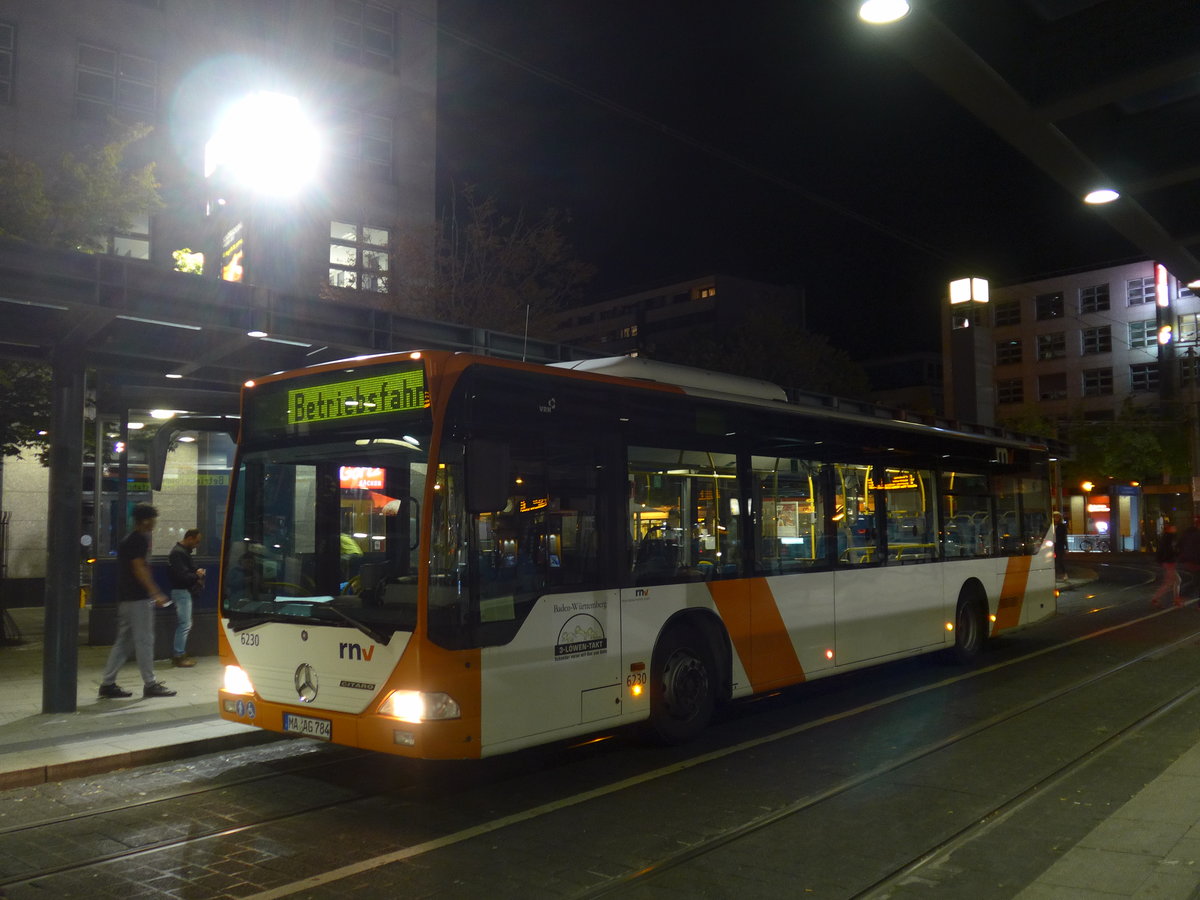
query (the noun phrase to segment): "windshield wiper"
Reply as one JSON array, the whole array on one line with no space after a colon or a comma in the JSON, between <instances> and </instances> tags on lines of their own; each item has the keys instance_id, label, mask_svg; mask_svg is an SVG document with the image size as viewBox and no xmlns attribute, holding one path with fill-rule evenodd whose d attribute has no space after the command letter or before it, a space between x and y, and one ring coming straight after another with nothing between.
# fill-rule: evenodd
<instances>
[{"instance_id":1,"label":"windshield wiper","mask_svg":"<svg viewBox=\"0 0 1200 900\"><path fill-rule=\"evenodd\" d=\"M234 621L231 616L231 630L235 633L257 627L268 623L275 622L288 621L291 617L263 614L252 615L244 619Z\"/></svg>"},{"instance_id":2,"label":"windshield wiper","mask_svg":"<svg viewBox=\"0 0 1200 900\"><path fill-rule=\"evenodd\" d=\"M319 619L328 618L319 614L326 611L333 613L337 617L350 624L372 639L386 646L390 641L390 636L385 636L362 621L356 619L337 607L332 605L314 607L312 613L314 618Z\"/></svg>"}]
</instances>

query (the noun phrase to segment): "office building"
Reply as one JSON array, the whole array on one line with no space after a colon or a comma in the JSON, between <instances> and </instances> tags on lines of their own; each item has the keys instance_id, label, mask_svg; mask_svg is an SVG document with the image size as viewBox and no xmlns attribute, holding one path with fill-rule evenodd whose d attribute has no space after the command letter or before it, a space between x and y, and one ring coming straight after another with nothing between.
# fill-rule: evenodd
<instances>
[{"instance_id":1,"label":"office building","mask_svg":"<svg viewBox=\"0 0 1200 900\"><path fill-rule=\"evenodd\" d=\"M795 286L779 286L726 275L713 274L678 282L658 284L566 310L559 315L555 337L562 342L587 348L605 355L653 355L662 348L682 346L690 341L718 338L752 315L768 316L803 327L805 323L804 294Z\"/></svg>"}]
</instances>

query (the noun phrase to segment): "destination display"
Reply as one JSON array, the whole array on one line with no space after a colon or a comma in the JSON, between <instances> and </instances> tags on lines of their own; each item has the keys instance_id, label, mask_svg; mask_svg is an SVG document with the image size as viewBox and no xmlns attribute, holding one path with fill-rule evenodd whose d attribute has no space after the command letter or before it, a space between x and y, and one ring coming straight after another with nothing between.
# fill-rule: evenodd
<instances>
[{"instance_id":1,"label":"destination display","mask_svg":"<svg viewBox=\"0 0 1200 900\"><path fill-rule=\"evenodd\" d=\"M300 378L254 386L245 390L246 419L256 436L303 433L318 428L353 425L355 421L372 421L377 418L427 409L430 403L423 366L418 365L399 369L387 366L383 371L373 367L363 369L360 376L356 370L326 373L308 378Z\"/></svg>"}]
</instances>

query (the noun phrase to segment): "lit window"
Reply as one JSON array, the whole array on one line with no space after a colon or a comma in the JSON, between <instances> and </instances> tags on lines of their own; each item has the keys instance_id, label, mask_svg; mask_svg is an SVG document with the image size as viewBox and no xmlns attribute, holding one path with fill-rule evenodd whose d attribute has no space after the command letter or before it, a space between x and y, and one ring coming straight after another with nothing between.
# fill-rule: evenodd
<instances>
[{"instance_id":1,"label":"lit window","mask_svg":"<svg viewBox=\"0 0 1200 900\"><path fill-rule=\"evenodd\" d=\"M1183 314L1178 317L1178 337L1177 339L1179 343L1195 343L1200 340L1200 314L1194 313Z\"/></svg>"},{"instance_id":2,"label":"lit window","mask_svg":"<svg viewBox=\"0 0 1200 900\"><path fill-rule=\"evenodd\" d=\"M150 226L148 214L143 213L134 217L128 230L113 232L108 238L107 252L111 255L127 258L150 260Z\"/></svg>"},{"instance_id":3,"label":"lit window","mask_svg":"<svg viewBox=\"0 0 1200 900\"><path fill-rule=\"evenodd\" d=\"M703 299L715 297L716 293L716 289L715 286L709 286L698 289L697 296L698 299Z\"/></svg>"},{"instance_id":4,"label":"lit window","mask_svg":"<svg viewBox=\"0 0 1200 900\"><path fill-rule=\"evenodd\" d=\"M329 282L332 286L355 290L385 292L388 288L387 280L390 267L389 234L387 229L332 221L330 231Z\"/></svg>"}]
</instances>

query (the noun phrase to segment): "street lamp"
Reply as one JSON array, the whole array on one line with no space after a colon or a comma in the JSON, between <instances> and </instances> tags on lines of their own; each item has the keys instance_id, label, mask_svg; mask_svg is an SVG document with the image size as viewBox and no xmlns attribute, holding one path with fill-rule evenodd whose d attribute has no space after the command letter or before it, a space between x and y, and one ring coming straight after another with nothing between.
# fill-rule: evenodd
<instances>
[{"instance_id":1,"label":"street lamp","mask_svg":"<svg viewBox=\"0 0 1200 900\"><path fill-rule=\"evenodd\" d=\"M872 24L888 24L896 21L906 16L910 11L909 4L904 0L865 0L860 4L859 16L863 21Z\"/></svg>"},{"instance_id":2,"label":"street lamp","mask_svg":"<svg viewBox=\"0 0 1200 900\"><path fill-rule=\"evenodd\" d=\"M229 185L240 190L276 196L292 196L315 178L323 156L323 147L319 132L302 108L297 98L273 92L258 91L235 101L222 114L205 149L205 177L218 175L222 186Z\"/></svg>"},{"instance_id":3,"label":"street lamp","mask_svg":"<svg viewBox=\"0 0 1200 900\"><path fill-rule=\"evenodd\" d=\"M295 197L318 176L325 150L320 133L296 97L268 91L256 91L230 103L219 116L205 150L205 176L208 182L208 214L214 218L217 234L212 242L220 247L219 277L225 281L273 284L292 269L287 257L296 251L286 236L297 227ZM265 336L266 328L253 322L247 331L257 337Z\"/></svg>"}]
</instances>

